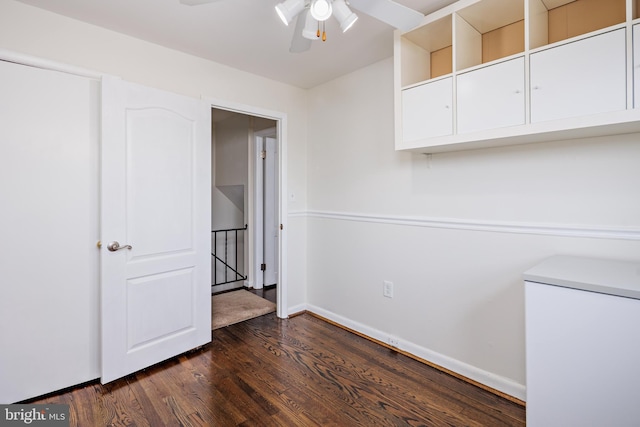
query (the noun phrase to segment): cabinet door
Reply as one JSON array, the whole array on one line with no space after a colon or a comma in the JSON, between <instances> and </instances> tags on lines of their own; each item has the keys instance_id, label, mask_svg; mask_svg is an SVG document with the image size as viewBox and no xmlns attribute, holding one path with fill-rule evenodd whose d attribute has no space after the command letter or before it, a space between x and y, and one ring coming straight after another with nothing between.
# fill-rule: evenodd
<instances>
[{"instance_id":1,"label":"cabinet door","mask_svg":"<svg viewBox=\"0 0 640 427\"><path fill-rule=\"evenodd\" d=\"M634 108L640 108L640 25L635 25L633 28L633 66L634 98Z\"/></svg>"},{"instance_id":2,"label":"cabinet door","mask_svg":"<svg viewBox=\"0 0 640 427\"><path fill-rule=\"evenodd\" d=\"M530 427L602 426L637 426L640 419L640 408L637 402L640 391L640 345L637 339L637 326L640 322L640 300L525 281L526 375L527 397L526 424Z\"/></svg>"},{"instance_id":3,"label":"cabinet door","mask_svg":"<svg viewBox=\"0 0 640 427\"><path fill-rule=\"evenodd\" d=\"M511 60L462 74L457 77L457 108L458 132L461 133L517 125L525 124L525 102L524 57Z\"/></svg>"},{"instance_id":4,"label":"cabinet door","mask_svg":"<svg viewBox=\"0 0 640 427\"><path fill-rule=\"evenodd\" d=\"M452 96L452 77L408 89L402 91L402 117L403 141L410 141L453 134Z\"/></svg>"},{"instance_id":5,"label":"cabinet door","mask_svg":"<svg viewBox=\"0 0 640 427\"><path fill-rule=\"evenodd\" d=\"M622 110L626 108L626 57L625 29L620 29L532 54L530 59L531 79L531 123Z\"/></svg>"}]
</instances>

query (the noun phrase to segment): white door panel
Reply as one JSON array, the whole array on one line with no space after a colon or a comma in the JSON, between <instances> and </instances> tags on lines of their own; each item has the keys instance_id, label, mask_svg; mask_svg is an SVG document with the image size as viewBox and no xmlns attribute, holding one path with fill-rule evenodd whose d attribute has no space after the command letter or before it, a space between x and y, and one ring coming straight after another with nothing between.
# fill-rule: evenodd
<instances>
[{"instance_id":1,"label":"white door panel","mask_svg":"<svg viewBox=\"0 0 640 427\"><path fill-rule=\"evenodd\" d=\"M107 382L184 352L210 341L210 191L210 107L200 101L108 78L103 80L102 219L101 283L102 291L102 382ZM111 252L105 246L113 241L132 247Z\"/></svg>"},{"instance_id":2,"label":"white door panel","mask_svg":"<svg viewBox=\"0 0 640 427\"><path fill-rule=\"evenodd\" d=\"M193 137L193 122L175 112L154 108L148 108L143 110L127 111L127 162L126 166L127 182L127 222L129 229L129 241L136 242L135 258L193 249L194 206L192 189L195 163L193 155L196 141ZM174 189L170 195L166 193L167 189ZM180 144L172 143L175 141L185 141Z\"/></svg>"},{"instance_id":3,"label":"white door panel","mask_svg":"<svg viewBox=\"0 0 640 427\"><path fill-rule=\"evenodd\" d=\"M127 348L134 350L155 340L167 338L176 332L188 331L193 326L193 302L195 298L194 268L187 268L182 270L175 270L171 272L139 277L128 281L128 299L127 316L130 320ZM152 311L139 310L146 305L154 307Z\"/></svg>"}]
</instances>

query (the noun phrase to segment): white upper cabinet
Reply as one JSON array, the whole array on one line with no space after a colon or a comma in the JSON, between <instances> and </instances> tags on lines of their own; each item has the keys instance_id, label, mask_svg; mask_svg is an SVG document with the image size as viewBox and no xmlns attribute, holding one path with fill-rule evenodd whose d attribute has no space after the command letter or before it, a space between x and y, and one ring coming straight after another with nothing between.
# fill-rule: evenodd
<instances>
[{"instance_id":1,"label":"white upper cabinet","mask_svg":"<svg viewBox=\"0 0 640 427\"><path fill-rule=\"evenodd\" d=\"M640 0L461 0L426 17L422 25L408 32L395 31L394 50L394 72L396 149L427 153L635 132L640 130L640 94ZM423 129L425 117L438 117L447 118L441 124L447 129ZM444 84L445 79L451 83L451 89L435 88ZM444 93L452 95L452 103L446 104ZM440 111L443 101L450 111Z\"/></svg>"},{"instance_id":2,"label":"white upper cabinet","mask_svg":"<svg viewBox=\"0 0 640 427\"><path fill-rule=\"evenodd\" d=\"M625 28L613 31L534 53L530 57L531 83L531 122L536 123L541 121L588 115L626 109L626 37Z\"/></svg>"},{"instance_id":3,"label":"white upper cabinet","mask_svg":"<svg viewBox=\"0 0 640 427\"><path fill-rule=\"evenodd\" d=\"M462 74L457 76L457 113L458 133L463 133L508 126L521 125L525 124L525 91L524 58L520 57Z\"/></svg>"},{"instance_id":4,"label":"white upper cabinet","mask_svg":"<svg viewBox=\"0 0 640 427\"><path fill-rule=\"evenodd\" d=\"M452 98L452 81L450 77L407 89L402 92L403 125L402 126L404 138L408 141L447 135L451 135L453 131Z\"/></svg>"}]
</instances>

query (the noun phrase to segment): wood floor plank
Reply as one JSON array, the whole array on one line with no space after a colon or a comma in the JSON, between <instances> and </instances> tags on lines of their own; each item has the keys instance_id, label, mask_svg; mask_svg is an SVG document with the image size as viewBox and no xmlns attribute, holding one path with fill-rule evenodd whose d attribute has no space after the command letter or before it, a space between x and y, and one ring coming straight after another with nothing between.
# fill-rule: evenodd
<instances>
[{"instance_id":1,"label":"wood floor plank","mask_svg":"<svg viewBox=\"0 0 640 427\"><path fill-rule=\"evenodd\" d=\"M314 395L317 400L328 400L332 407L340 407L346 416L356 418L363 418L368 420L375 425L376 421L379 425L380 420L368 413L361 403L350 396L345 395L336 391L335 385L328 381L328 376L317 369L319 362L309 357L308 353L311 348L306 346L300 347L300 343L295 339L292 345L288 345L282 341L278 342L278 347L277 357L283 359L279 362L286 364L288 370L294 374L291 378L299 388L303 388L310 394ZM249 347L257 349L261 348L260 343L263 338L258 338L247 329L243 335L245 339L254 342Z\"/></svg>"},{"instance_id":2,"label":"wood floor plank","mask_svg":"<svg viewBox=\"0 0 640 427\"><path fill-rule=\"evenodd\" d=\"M212 343L104 386L96 382L34 400L30 403L64 403L70 405L71 426L311 426L525 426L525 411L522 406L349 332L306 313L284 321L272 314L212 331Z\"/></svg>"},{"instance_id":3,"label":"wood floor plank","mask_svg":"<svg viewBox=\"0 0 640 427\"><path fill-rule=\"evenodd\" d=\"M299 357L298 363L304 366L304 371L311 371L321 380L326 392L331 392L334 396L338 396L349 408L360 412L359 417L371 418L370 422L380 424L390 418L397 422L406 423L410 417L413 410L406 400L399 403L372 391L369 386L370 381L362 375L364 371L341 357L337 358L330 349L340 348L333 339L322 340L316 339L315 343L322 352L317 352L311 347L304 348ZM432 404L429 408L429 417L432 422L455 418L455 413L440 414L439 408ZM385 408L384 420L373 416L366 412L367 408L374 405ZM290 343L282 342L278 343L281 349L295 349L299 342L293 339ZM390 387L393 383L381 381L379 385ZM301 335L311 332L308 327ZM314 337L318 337L317 331L313 331ZM395 414L404 414L404 418ZM418 413L419 408L415 408ZM367 360L363 359L363 363Z\"/></svg>"},{"instance_id":4,"label":"wood floor plank","mask_svg":"<svg viewBox=\"0 0 640 427\"><path fill-rule=\"evenodd\" d=\"M402 377L387 378L383 375L372 375L369 368L370 362L370 354L358 355L354 352L350 352L351 358L336 357L336 353L328 351L328 349L337 349L346 343L342 339L339 344L333 337L322 338L318 331L308 328L304 331L300 331L301 336L310 333L315 337L315 342L322 352L316 352L312 349L306 349L307 356L316 374L323 378L325 383L333 385L336 393L344 394L346 400L366 400L368 405L377 405L386 408L387 415L391 416L392 412L404 414L409 417L412 412L419 412L426 405L426 401L421 402L411 395L404 393L402 387L396 383ZM433 402L442 398L434 392L431 397L430 414L431 420L453 418L455 411L460 412L463 407L452 408L451 402L446 406L446 410L441 410ZM374 383L378 386L372 389L369 384ZM428 390L423 397L429 397ZM379 393L391 391L393 393Z\"/></svg>"},{"instance_id":5,"label":"wood floor plank","mask_svg":"<svg viewBox=\"0 0 640 427\"><path fill-rule=\"evenodd\" d=\"M439 399L446 399L443 405L449 408L457 406L467 413L474 413L474 416L490 419L495 413L502 417L511 415L515 420L522 419L524 415L524 409L520 406L475 387L475 392L482 396L482 402L470 399L468 388L465 395L461 395L457 390L457 383L467 384L464 381L435 369L426 370L423 364L403 363L407 356L394 352L376 344L349 346L354 341L347 339L341 339L341 344L346 351L362 355L367 361L378 366L377 371L383 374L388 382L391 375L396 378L400 378L406 383L402 384L402 389L411 390L419 384L414 380L419 377L421 382L428 381L432 390L436 393ZM324 336L332 338L337 335L328 328ZM484 403L488 399L492 399L494 407L489 407ZM327 327L327 323L317 319L318 325ZM375 354L382 355L386 352L389 357L376 357ZM497 419L492 425L502 425ZM399 366L403 367L400 371L395 368ZM365 347L368 351L364 351Z\"/></svg>"}]
</instances>

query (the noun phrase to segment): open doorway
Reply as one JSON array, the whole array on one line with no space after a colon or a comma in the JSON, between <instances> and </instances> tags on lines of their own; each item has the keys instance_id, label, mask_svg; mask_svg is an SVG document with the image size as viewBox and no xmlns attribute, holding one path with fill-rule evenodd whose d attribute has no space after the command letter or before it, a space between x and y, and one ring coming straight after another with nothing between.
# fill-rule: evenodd
<instances>
[{"instance_id":1,"label":"open doorway","mask_svg":"<svg viewBox=\"0 0 640 427\"><path fill-rule=\"evenodd\" d=\"M281 193L280 146L279 129L282 125L278 117L267 117L233 109L212 107L212 116L212 294L239 289L245 289L276 304L278 317L286 317L286 310L280 305L283 299L280 275L281 243Z\"/></svg>"}]
</instances>

